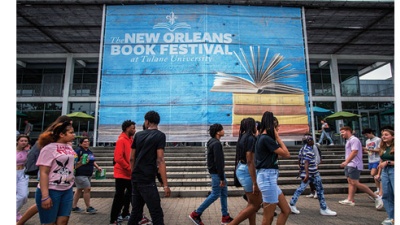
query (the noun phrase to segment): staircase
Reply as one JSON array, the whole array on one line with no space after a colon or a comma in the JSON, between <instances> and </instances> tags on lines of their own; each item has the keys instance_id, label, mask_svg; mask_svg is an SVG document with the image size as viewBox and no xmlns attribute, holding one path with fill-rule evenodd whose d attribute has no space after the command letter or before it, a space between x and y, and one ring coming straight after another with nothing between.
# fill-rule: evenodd
<instances>
[{"instance_id":1,"label":"staircase","mask_svg":"<svg viewBox=\"0 0 400 225\"><path fill-rule=\"evenodd\" d=\"M206 148L198 146L180 146L178 147L166 147L165 152L165 159L167 167L168 184L171 188L172 193L171 197L205 197L211 189L210 184L211 180L207 171L206 160ZM322 163L319 168L323 183L325 194L330 194L347 193L347 181L344 175L343 169L339 167L340 163L344 161L344 146L321 146L322 158ZM91 198L112 198L114 194L114 190L113 167L112 163L114 147L92 147L91 149L95 155L98 165L107 170L106 179L102 180L96 180L92 177L92 183ZM280 176L278 180L279 185L285 195L292 195L300 183L300 179L297 178L298 170L297 154L301 146L287 146L291 154L291 159L283 159L279 160L280 167ZM229 196L240 196L244 193L242 187L238 188L233 185L233 175L235 155L235 147L224 147L225 159L226 165L225 169L228 182L228 188ZM367 155L365 153L364 160L364 169L360 178L360 182L365 184L375 191L375 185L372 177L369 175ZM34 197L35 190L38 182L36 177L31 177L29 184L29 197ZM163 188L159 188L160 193L163 195ZM304 194L308 194L307 189Z\"/></svg>"}]
</instances>

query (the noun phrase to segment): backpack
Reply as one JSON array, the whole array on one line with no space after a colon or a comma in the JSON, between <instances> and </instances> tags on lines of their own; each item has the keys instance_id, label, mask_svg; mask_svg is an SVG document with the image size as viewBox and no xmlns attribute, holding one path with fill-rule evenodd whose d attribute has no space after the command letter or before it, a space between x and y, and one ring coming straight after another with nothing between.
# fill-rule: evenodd
<instances>
[{"instance_id":1,"label":"backpack","mask_svg":"<svg viewBox=\"0 0 400 225\"><path fill-rule=\"evenodd\" d=\"M39 168L36 164L38 157L40 153L40 150L37 145L37 141L29 151L27 156L27 160L25 164L25 171L24 171L26 175L34 176L38 175Z\"/></svg>"}]
</instances>

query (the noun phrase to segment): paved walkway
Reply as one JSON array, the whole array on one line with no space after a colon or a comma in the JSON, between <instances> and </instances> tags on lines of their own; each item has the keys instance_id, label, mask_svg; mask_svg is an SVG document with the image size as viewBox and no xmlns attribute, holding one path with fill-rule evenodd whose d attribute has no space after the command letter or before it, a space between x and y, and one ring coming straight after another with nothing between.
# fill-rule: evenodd
<instances>
[{"instance_id":1,"label":"paved walkway","mask_svg":"<svg viewBox=\"0 0 400 225\"><path fill-rule=\"evenodd\" d=\"M336 224L357 225L379 225L386 217L386 211L377 211L374 207L374 202L369 199L366 194L360 193L355 197L356 206L342 206L337 202L347 197L345 194L331 194L325 196L328 206L339 214L335 217L320 216L319 211L319 204L317 199L307 198L303 194L299 199L297 206L301 213L297 215L291 214L286 225ZM205 198L176 198L162 198L162 206L165 213L165 225L190 225L194 224L188 219L188 214L199 206ZM69 222L72 225L104 225L109 224L109 215L112 202L112 198L91 198L92 206L98 210L97 214L91 215L83 213L72 213ZM218 200L213 204L203 213L202 218L205 225L219 225L221 217L220 210L220 204ZM235 216L246 206L246 202L240 197L228 197L228 205L231 216ZM38 214L25 224L28 225L35 225L40 224ZM35 201L31 198L21 211L23 212ZM261 224L262 218L262 213L257 213L257 224ZM84 208L83 198L81 198L78 204L79 207ZM290 201L291 196L286 196L286 200ZM245 220L242 224L249 224ZM273 224L277 223L275 217ZM147 207L145 209L148 216Z\"/></svg>"}]
</instances>

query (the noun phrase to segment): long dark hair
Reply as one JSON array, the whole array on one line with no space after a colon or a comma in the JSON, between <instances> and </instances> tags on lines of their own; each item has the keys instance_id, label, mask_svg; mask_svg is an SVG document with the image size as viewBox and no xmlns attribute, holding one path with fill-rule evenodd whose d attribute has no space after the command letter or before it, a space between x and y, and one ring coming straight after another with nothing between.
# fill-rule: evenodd
<instances>
[{"instance_id":1,"label":"long dark hair","mask_svg":"<svg viewBox=\"0 0 400 225\"><path fill-rule=\"evenodd\" d=\"M277 119L274 116L272 112L267 111L263 114L261 122L260 133L262 133L266 130L266 134L272 138L274 141L275 139L275 126L277 126L279 124Z\"/></svg>"}]
</instances>

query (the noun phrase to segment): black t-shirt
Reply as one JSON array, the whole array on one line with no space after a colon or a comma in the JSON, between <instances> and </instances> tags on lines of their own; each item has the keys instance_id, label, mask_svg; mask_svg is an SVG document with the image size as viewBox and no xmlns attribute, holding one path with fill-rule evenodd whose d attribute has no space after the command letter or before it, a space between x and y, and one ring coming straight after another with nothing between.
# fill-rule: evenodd
<instances>
[{"instance_id":1,"label":"black t-shirt","mask_svg":"<svg viewBox=\"0 0 400 225\"><path fill-rule=\"evenodd\" d=\"M93 169L94 165L95 158L93 154L90 149L88 149L86 150L81 147L78 147L75 151L77 155L78 156L77 161L80 161L83 154L88 154L88 160L87 164L83 164L83 165L75 169L75 176L91 176L93 175L94 167Z\"/></svg>"},{"instance_id":2,"label":"black t-shirt","mask_svg":"<svg viewBox=\"0 0 400 225\"><path fill-rule=\"evenodd\" d=\"M152 129L148 129L136 133L133 140L132 148L136 150L134 167L132 173L132 182L139 183L150 183L155 182L155 178L157 174L158 169L157 164L157 149L165 149L166 141L166 135L162 132L158 130Z\"/></svg>"},{"instance_id":3,"label":"black t-shirt","mask_svg":"<svg viewBox=\"0 0 400 225\"><path fill-rule=\"evenodd\" d=\"M246 154L248 152L255 152L255 148L256 138L253 134L246 133L242 135L242 136L237 144L237 148L238 160L242 163L246 164L247 163Z\"/></svg>"},{"instance_id":4,"label":"black t-shirt","mask_svg":"<svg viewBox=\"0 0 400 225\"><path fill-rule=\"evenodd\" d=\"M266 134L262 134L257 137L257 139L255 149L255 163L256 169L262 169L260 168L269 169L278 169L278 155L273 152L279 148L279 146L276 141Z\"/></svg>"}]
</instances>

